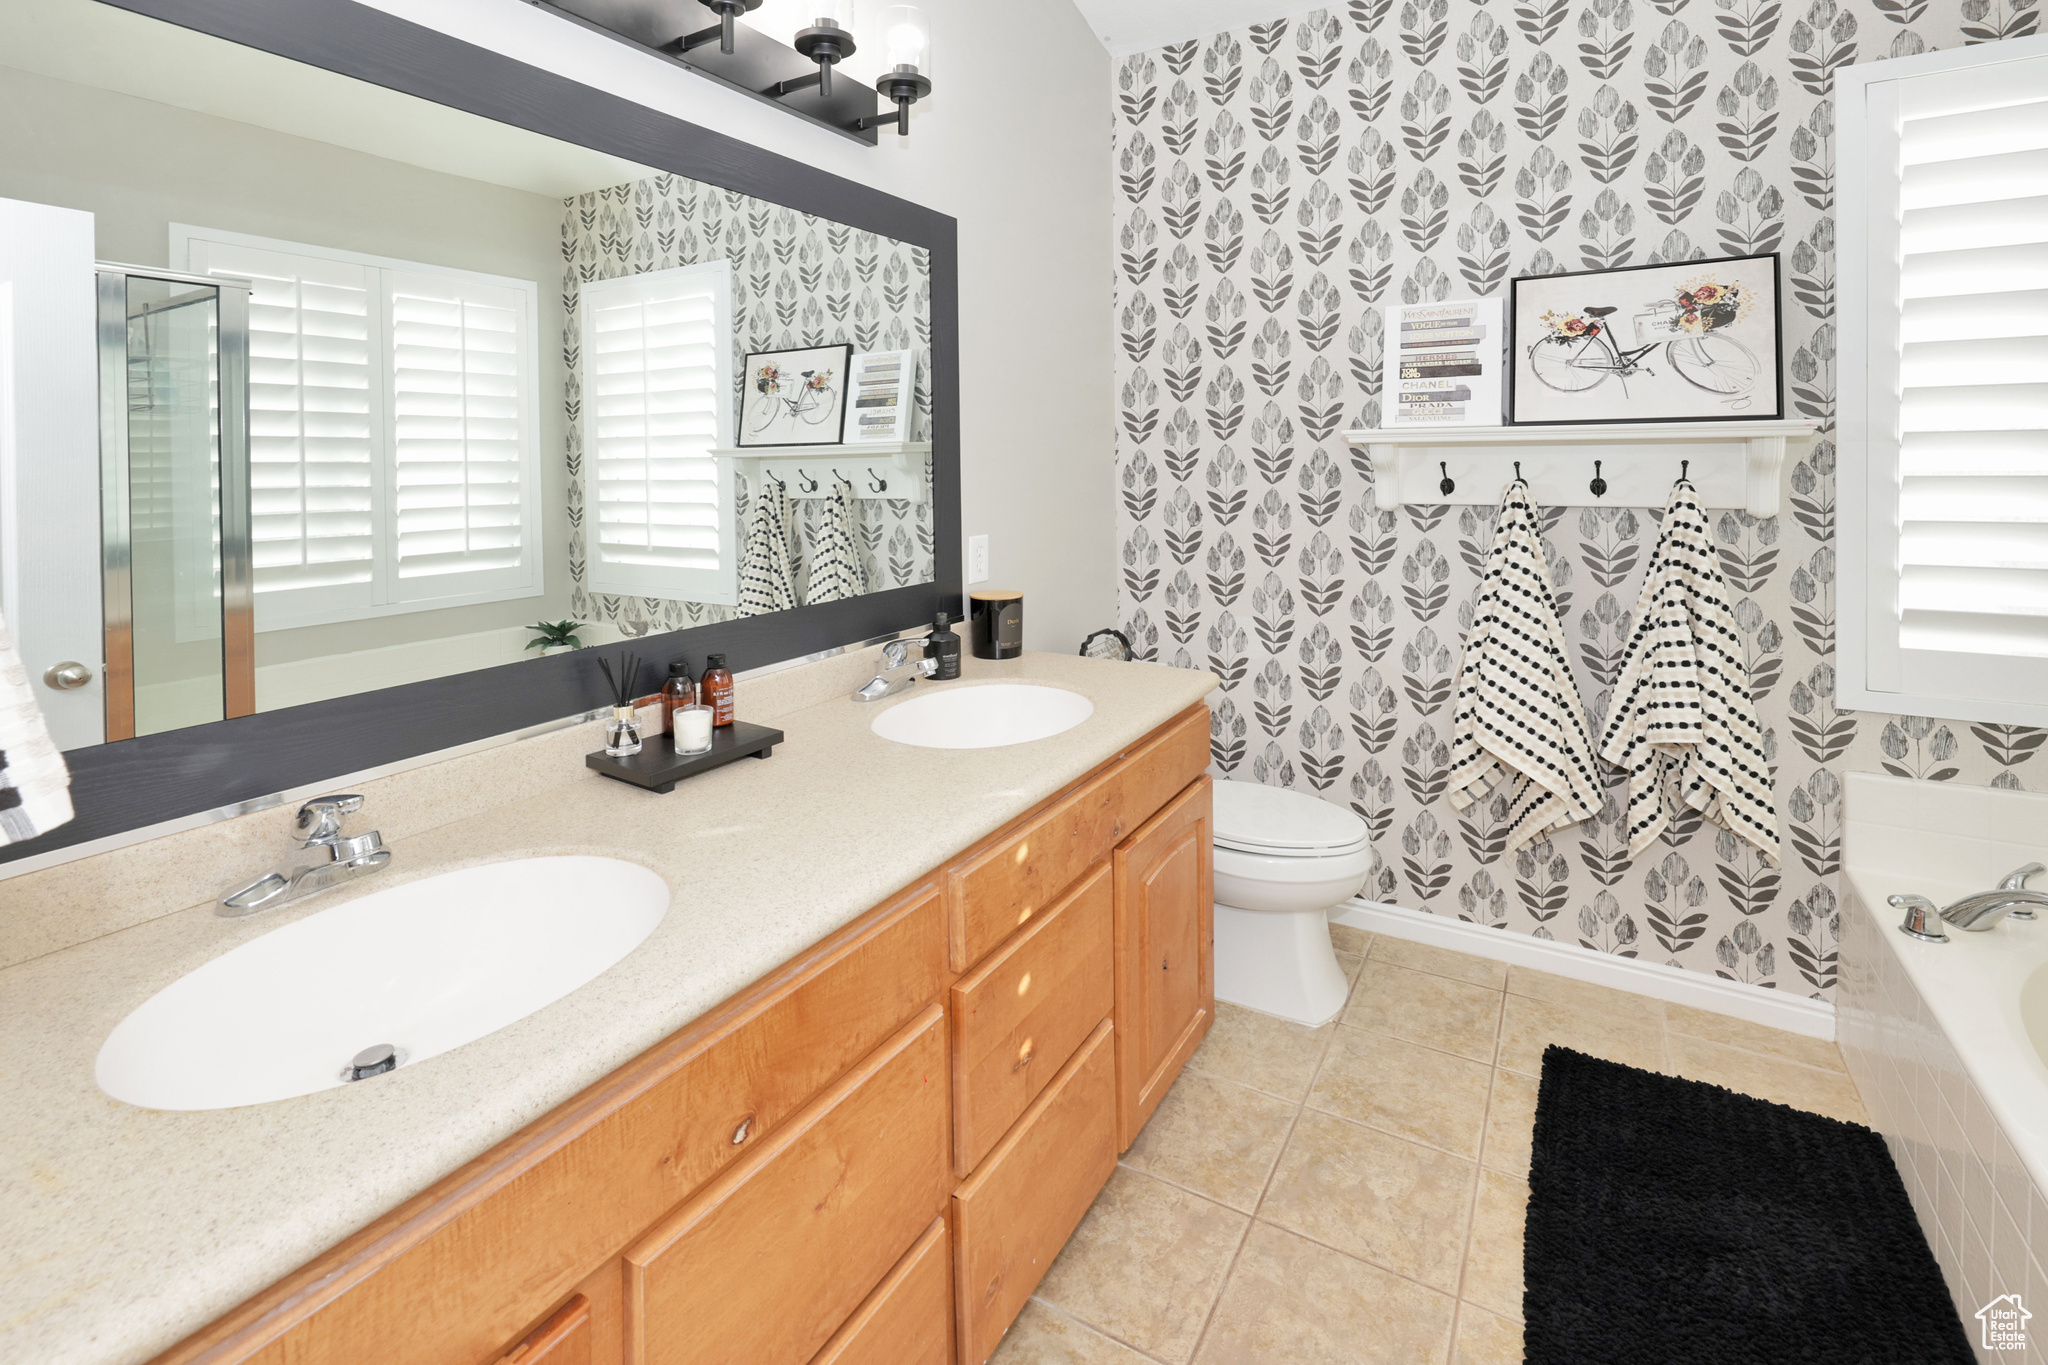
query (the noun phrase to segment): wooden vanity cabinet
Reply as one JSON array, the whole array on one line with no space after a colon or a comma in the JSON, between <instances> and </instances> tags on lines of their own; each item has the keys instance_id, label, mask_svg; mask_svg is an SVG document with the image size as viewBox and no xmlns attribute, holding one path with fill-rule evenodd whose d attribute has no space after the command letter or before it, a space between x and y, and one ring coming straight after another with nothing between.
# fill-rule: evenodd
<instances>
[{"instance_id":1,"label":"wooden vanity cabinet","mask_svg":"<svg viewBox=\"0 0 2048 1365\"><path fill-rule=\"evenodd\" d=\"M1207 709L1197 705L905 891L803 953L480 1157L158 1357L152 1365L981 1365L996 1345L1209 1025L1213 1013Z\"/></svg>"}]
</instances>

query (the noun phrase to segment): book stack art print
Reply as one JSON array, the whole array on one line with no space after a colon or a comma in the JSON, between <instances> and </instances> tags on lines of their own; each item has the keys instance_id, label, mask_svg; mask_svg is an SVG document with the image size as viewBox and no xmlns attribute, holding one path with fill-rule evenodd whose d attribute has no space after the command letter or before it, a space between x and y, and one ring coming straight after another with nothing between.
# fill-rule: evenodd
<instances>
[{"instance_id":1,"label":"book stack art print","mask_svg":"<svg viewBox=\"0 0 2048 1365\"><path fill-rule=\"evenodd\" d=\"M1389 334L1385 351L1387 405L1383 425L1390 427L1451 426L1497 426L1501 424L1501 305L1498 299L1476 299L1390 307L1388 314Z\"/></svg>"},{"instance_id":2,"label":"book stack art print","mask_svg":"<svg viewBox=\"0 0 2048 1365\"><path fill-rule=\"evenodd\" d=\"M912 439L909 420L913 407L913 384L915 369L915 352L907 350L858 354L853 361L853 415L845 436L848 443L901 442Z\"/></svg>"}]
</instances>

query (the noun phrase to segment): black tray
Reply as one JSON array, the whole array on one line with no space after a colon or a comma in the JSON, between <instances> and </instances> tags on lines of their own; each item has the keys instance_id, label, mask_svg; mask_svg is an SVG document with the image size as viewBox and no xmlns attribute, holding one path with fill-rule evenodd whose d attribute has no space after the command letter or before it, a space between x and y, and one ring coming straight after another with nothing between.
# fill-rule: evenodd
<instances>
[{"instance_id":1,"label":"black tray","mask_svg":"<svg viewBox=\"0 0 2048 1365\"><path fill-rule=\"evenodd\" d=\"M640 753L626 757L609 757L601 751L586 755L586 766L607 776L662 794L672 792L676 782L746 757L767 758L785 737L780 730L735 720L731 725L714 728L711 749L691 756L676 753L672 734L664 733L645 743Z\"/></svg>"}]
</instances>

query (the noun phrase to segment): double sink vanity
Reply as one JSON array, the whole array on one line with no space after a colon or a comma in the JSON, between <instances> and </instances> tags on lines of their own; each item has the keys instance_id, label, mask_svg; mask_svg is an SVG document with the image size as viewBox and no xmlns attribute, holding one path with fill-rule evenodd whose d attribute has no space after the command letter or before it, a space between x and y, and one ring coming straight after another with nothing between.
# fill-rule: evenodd
<instances>
[{"instance_id":1,"label":"double sink vanity","mask_svg":"<svg viewBox=\"0 0 2048 1365\"><path fill-rule=\"evenodd\" d=\"M45 1362L791 1362L979 1362L989 1356L1212 1019L1207 674L1034 654L869 707L841 692L773 717L788 739L771 761L728 766L658 798L562 764L562 780L507 805L390 838L394 861L380 874L249 920L192 905L0 972L0 1031L19 1063L0 1135L8 1159L0 1357ZM432 803L434 766L386 780L367 802ZM350 1055L370 1043L396 1048L398 1069L345 1083ZM546 736L496 749L497 764L565 759L566 742ZM0 884L0 898L33 890L40 874Z\"/></svg>"}]
</instances>

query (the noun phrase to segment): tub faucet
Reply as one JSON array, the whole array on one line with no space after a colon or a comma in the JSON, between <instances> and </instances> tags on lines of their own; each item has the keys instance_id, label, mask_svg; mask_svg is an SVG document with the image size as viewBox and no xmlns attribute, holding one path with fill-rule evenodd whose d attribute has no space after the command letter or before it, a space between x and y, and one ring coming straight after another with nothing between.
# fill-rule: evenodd
<instances>
[{"instance_id":1,"label":"tub faucet","mask_svg":"<svg viewBox=\"0 0 2048 1365\"><path fill-rule=\"evenodd\" d=\"M887 643L882 650L882 668L875 677L852 694L854 701L873 702L909 689L919 677L930 678L938 672L938 659L926 657L910 662L909 655L912 641L898 639ZM890 674L907 667L909 671L900 677L892 678Z\"/></svg>"},{"instance_id":2,"label":"tub faucet","mask_svg":"<svg viewBox=\"0 0 2048 1365\"><path fill-rule=\"evenodd\" d=\"M2007 875L1996 889L1967 896L1936 912L1928 899L1915 895L1890 896L1889 903L1907 913L1901 931L1928 941L1946 941L1946 935L1930 918L1930 913L1966 932L1982 932L1991 929L2001 918L2037 919L2039 907L2048 906L2048 894L2026 887L2029 877L2048 870L2039 862L2029 864Z\"/></svg>"},{"instance_id":3,"label":"tub faucet","mask_svg":"<svg viewBox=\"0 0 2048 1365\"><path fill-rule=\"evenodd\" d=\"M363 797L351 794L335 794L312 799L300 807L294 822L288 857L253 880L224 894L216 909L222 917L243 917L309 896L388 865L393 853L384 847L378 830L351 836L342 831L347 816L361 810Z\"/></svg>"}]
</instances>

